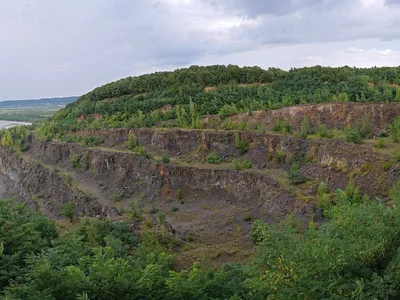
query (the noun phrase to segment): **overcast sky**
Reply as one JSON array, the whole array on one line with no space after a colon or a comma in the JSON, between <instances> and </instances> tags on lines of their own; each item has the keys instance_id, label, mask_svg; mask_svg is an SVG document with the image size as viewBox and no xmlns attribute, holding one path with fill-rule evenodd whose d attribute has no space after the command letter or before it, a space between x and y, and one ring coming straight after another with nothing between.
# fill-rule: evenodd
<instances>
[{"instance_id":1,"label":"overcast sky","mask_svg":"<svg viewBox=\"0 0 400 300\"><path fill-rule=\"evenodd\" d=\"M205 0L0 0L0 99L19 99L58 96L80 95L102 84L128 76L163 70L170 70L195 64L201 65L220 64L256 65L266 68L271 66L285 68L318 65L380 66L385 65L393 66L400 65L400 0Z\"/></svg>"}]
</instances>

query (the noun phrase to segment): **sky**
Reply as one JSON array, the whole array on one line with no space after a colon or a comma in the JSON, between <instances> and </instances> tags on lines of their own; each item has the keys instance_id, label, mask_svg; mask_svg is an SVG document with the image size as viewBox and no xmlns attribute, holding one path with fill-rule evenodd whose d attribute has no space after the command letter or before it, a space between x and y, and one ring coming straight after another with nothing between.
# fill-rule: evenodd
<instances>
[{"instance_id":1,"label":"sky","mask_svg":"<svg viewBox=\"0 0 400 300\"><path fill-rule=\"evenodd\" d=\"M124 77L164 70L171 70L192 65L233 64L244 66L278 67L284 69L313 65L334 66L400 66L400 0L195 0L0 0L0 100L80 95L98 86Z\"/></svg>"}]
</instances>

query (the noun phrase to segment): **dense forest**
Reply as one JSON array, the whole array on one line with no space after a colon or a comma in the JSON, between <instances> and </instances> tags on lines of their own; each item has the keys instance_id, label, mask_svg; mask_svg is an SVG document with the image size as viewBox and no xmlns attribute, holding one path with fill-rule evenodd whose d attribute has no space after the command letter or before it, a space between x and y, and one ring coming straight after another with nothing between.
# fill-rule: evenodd
<instances>
[{"instance_id":1,"label":"dense forest","mask_svg":"<svg viewBox=\"0 0 400 300\"><path fill-rule=\"evenodd\" d=\"M353 68L347 67L335 68L315 66L285 71L275 68L263 69L258 67L216 66L203 67L195 66L170 72L160 72L134 77L129 77L97 88L81 97L56 114L53 124L61 125L66 128L83 127L127 127L150 126L161 120L177 119L179 112L187 113L190 109L190 102L194 103L200 116L210 114L217 114L225 105L234 105L239 111L252 111L262 109L273 109L295 104L341 101L367 102L400 101L400 67L365 68ZM101 120L91 117L96 113L101 115Z\"/></svg>"},{"instance_id":2,"label":"dense forest","mask_svg":"<svg viewBox=\"0 0 400 300\"><path fill-rule=\"evenodd\" d=\"M231 264L215 269L206 263L196 263L188 270L175 270L172 247L167 240L152 233L151 225L143 229L140 234L129 227L127 223L83 218L75 220L76 225L60 233L56 222L28 209L24 204L11 204L10 200L0 200L0 287L3 299L45 300L82 299L271 299L396 299L400 296L400 238L399 234L400 210L400 184L395 185L392 190L390 206L379 199L371 199L360 194L350 182L346 190L329 191L328 186L321 184L318 192L321 197L334 199L322 208L327 221L321 225L311 220L306 229L290 215L278 225L268 225L261 221L256 221L253 228L252 238L258 246L258 257L248 266ZM160 214L159 221L162 226L163 219Z\"/></svg>"}]
</instances>

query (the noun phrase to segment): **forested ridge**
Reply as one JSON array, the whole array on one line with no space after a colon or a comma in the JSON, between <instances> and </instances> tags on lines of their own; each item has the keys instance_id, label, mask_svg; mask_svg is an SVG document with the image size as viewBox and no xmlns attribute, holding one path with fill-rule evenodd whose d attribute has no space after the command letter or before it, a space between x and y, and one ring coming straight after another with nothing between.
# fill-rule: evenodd
<instances>
[{"instance_id":1,"label":"forested ridge","mask_svg":"<svg viewBox=\"0 0 400 300\"><path fill-rule=\"evenodd\" d=\"M400 101L400 92L397 85L400 84L400 67L364 68L355 68L345 67L335 68L315 66L286 71L274 68L264 69L257 67L245 67L216 65L204 67L195 66L170 72L161 72L122 79L97 88L82 96L78 100L56 114L54 122L70 127L77 126L77 118L83 115L89 116L88 122L92 121L90 116L95 113L101 114L103 118L97 125L101 127L127 127L132 126L131 118L141 112L144 117L144 126L152 126L156 121L173 119L177 117L176 110L159 110L167 105L179 106L188 112L190 100L194 103L200 115L217 114L223 106L235 104L239 110L247 111L261 109L272 109L300 103L319 103L335 101L373 102L390 101Z\"/></svg>"}]
</instances>

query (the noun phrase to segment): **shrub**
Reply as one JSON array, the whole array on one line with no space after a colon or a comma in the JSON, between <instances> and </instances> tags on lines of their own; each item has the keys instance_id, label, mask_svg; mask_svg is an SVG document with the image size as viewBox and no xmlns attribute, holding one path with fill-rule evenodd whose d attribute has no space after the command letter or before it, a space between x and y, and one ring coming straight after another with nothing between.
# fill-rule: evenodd
<instances>
[{"instance_id":1,"label":"shrub","mask_svg":"<svg viewBox=\"0 0 400 300\"><path fill-rule=\"evenodd\" d=\"M278 120L274 125L272 129L273 131L277 132L286 133L290 133L292 132L292 128L289 121L287 120Z\"/></svg>"},{"instance_id":2,"label":"shrub","mask_svg":"<svg viewBox=\"0 0 400 300\"><path fill-rule=\"evenodd\" d=\"M383 169L384 171L388 171L392 165L393 164L389 162L385 162L383 165Z\"/></svg>"},{"instance_id":3,"label":"shrub","mask_svg":"<svg viewBox=\"0 0 400 300\"><path fill-rule=\"evenodd\" d=\"M121 201L123 199L123 195L121 194L114 194L112 197L112 201L115 202Z\"/></svg>"},{"instance_id":4,"label":"shrub","mask_svg":"<svg viewBox=\"0 0 400 300\"><path fill-rule=\"evenodd\" d=\"M366 138L369 139L373 137L373 126L371 121L368 115L364 115L362 121L362 123L360 129L360 134L362 138Z\"/></svg>"},{"instance_id":5,"label":"shrub","mask_svg":"<svg viewBox=\"0 0 400 300\"><path fill-rule=\"evenodd\" d=\"M249 130L248 129L248 124L244 122L240 121L242 122L240 122L237 124L238 130L243 131Z\"/></svg>"},{"instance_id":6,"label":"shrub","mask_svg":"<svg viewBox=\"0 0 400 300\"><path fill-rule=\"evenodd\" d=\"M67 218L71 221L73 221L74 217L74 214L75 206L73 202L69 202L61 205L61 215Z\"/></svg>"},{"instance_id":7,"label":"shrub","mask_svg":"<svg viewBox=\"0 0 400 300\"><path fill-rule=\"evenodd\" d=\"M396 150L393 155L393 160L395 163L400 162L400 150Z\"/></svg>"},{"instance_id":8,"label":"shrub","mask_svg":"<svg viewBox=\"0 0 400 300\"><path fill-rule=\"evenodd\" d=\"M221 162L221 158L217 154L213 152L213 153L208 154L206 158L207 163L214 164L219 164Z\"/></svg>"},{"instance_id":9,"label":"shrub","mask_svg":"<svg viewBox=\"0 0 400 300\"><path fill-rule=\"evenodd\" d=\"M171 210L172 212L176 212L180 209L178 207L174 206L172 206Z\"/></svg>"},{"instance_id":10,"label":"shrub","mask_svg":"<svg viewBox=\"0 0 400 300\"><path fill-rule=\"evenodd\" d=\"M275 160L280 163L285 163L286 157L286 153L282 150L277 150L275 153Z\"/></svg>"},{"instance_id":11,"label":"shrub","mask_svg":"<svg viewBox=\"0 0 400 300\"><path fill-rule=\"evenodd\" d=\"M245 160L241 160L235 159L232 162L232 168L235 170L239 170L248 169L252 168L252 165L250 161L246 159Z\"/></svg>"},{"instance_id":12,"label":"shrub","mask_svg":"<svg viewBox=\"0 0 400 300\"><path fill-rule=\"evenodd\" d=\"M330 199L329 194L325 193L321 193L323 194L317 196L316 207L318 209L323 211L327 210L330 206Z\"/></svg>"},{"instance_id":13,"label":"shrub","mask_svg":"<svg viewBox=\"0 0 400 300\"><path fill-rule=\"evenodd\" d=\"M128 136L128 148L132 150L133 151L135 147L139 146L139 145L136 135L134 133L130 132Z\"/></svg>"},{"instance_id":14,"label":"shrub","mask_svg":"<svg viewBox=\"0 0 400 300\"><path fill-rule=\"evenodd\" d=\"M390 133L391 136L394 142L400 142L400 118L396 118L389 127Z\"/></svg>"},{"instance_id":15,"label":"shrub","mask_svg":"<svg viewBox=\"0 0 400 300\"><path fill-rule=\"evenodd\" d=\"M358 144L362 144L362 137L360 133L357 129L353 128L347 128L345 129L346 141L348 142L352 142Z\"/></svg>"},{"instance_id":16,"label":"shrub","mask_svg":"<svg viewBox=\"0 0 400 300\"><path fill-rule=\"evenodd\" d=\"M251 221L252 217L251 212L248 211L244 213L243 218L242 218L244 222L248 222Z\"/></svg>"},{"instance_id":17,"label":"shrub","mask_svg":"<svg viewBox=\"0 0 400 300\"><path fill-rule=\"evenodd\" d=\"M164 154L162 158L162 162L166 164L169 163L170 163L170 161L169 154L167 153L165 154Z\"/></svg>"},{"instance_id":18,"label":"shrub","mask_svg":"<svg viewBox=\"0 0 400 300\"><path fill-rule=\"evenodd\" d=\"M384 148L385 146L385 140L382 138L378 139L378 140L375 145L375 147L380 148Z\"/></svg>"},{"instance_id":19,"label":"shrub","mask_svg":"<svg viewBox=\"0 0 400 300\"><path fill-rule=\"evenodd\" d=\"M218 116L222 119L224 119L230 116L237 114L239 111L236 105L234 104L231 105L225 104L220 110L218 113Z\"/></svg>"},{"instance_id":20,"label":"shrub","mask_svg":"<svg viewBox=\"0 0 400 300\"><path fill-rule=\"evenodd\" d=\"M322 124L317 127L317 135L322 138L333 138L334 136L334 134L328 130L327 126L323 124Z\"/></svg>"},{"instance_id":21,"label":"shrub","mask_svg":"<svg viewBox=\"0 0 400 300\"><path fill-rule=\"evenodd\" d=\"M182 200L183 198L182 194L182 190L180 189L178 189L177 192L177 200Z\"/></svg>"},{"instance_id":22,"label":"shrub","mask_svg":"<svg viewBox=\"0 0 400 300\"><path fill-rule=\"evenodd\" d=\"M80 168L81 166L80 160L81 160L79 156L75 153L74 153L71 158L72 167L75 168Z\"/></svg>"},{"instance_id":23,"label":"shrub","mask_svg":"<svg viewBox=\"0 0 400 300\"><path fill-rule=\"evenodd\" d=\"M317 190L317 194L320 195L322 195L329 192L328 184L326 182L322 181L321 181L318 186Z\"/></svg>"},{"instance_id":24,"label":"shrub","mask_svg":"<svg viewBox=\"0 0 400 300\"><path fill-rule=\"evenodd\" d=\"M309 121L308 117L306 116L305 116L301 124L300 129L300 133L301 137L306 138L311 132Z\"/></svg>"},{"instance_id":25,"label":"shrub","mask_svg":"<svg viewBox=\"0 0 400 300\"><path fill-rule=\"evenodd\" d=\"M246 153L249 149L249 142L244 140L241 140L240 135L237 133L235 136L235 144L237 148L239 148L242 154Z\"/></svg>"},{"instance_id":26,"label":"shrub","mask_svg":"<svg viewBox=\"0 0 400 300\"><path fill-rule=\"evenodd\" d=\"M81 159L81 164L84 169L88 169L89 168L89 164L88 153L86 152L84 152Z\"/></svg>"},{"instance_id":27,"label":"shrub","mask_svg":"<svg viewBox=\"0 0 400 300\"><path fill-rule=\"evenodd\" d=\"M291 183L297 185L305 182L306 181L306 177L305 176L301 174L299 165L294 161L292 164L292 165L288 171L287 170L286 174Z\"/></svg>"},{"instance_id":28,"label":"shrub","mask_svg":"<svg viewBox=\"0 0 400 300\"><path fill-rule=\"evenodd\" d=\"M153 204L150 210L150 214L155 214L159 212L157 211L159 211L155 205L156 204Z\"/></svg>"},{"instance_id":29,"label":"shrub","mask_svg":"<svg viewBox=\"0 0 400 300\"><path fill-rule=\"evenodd\" d=\"M234 125L232 121L230 119L226 119L226 120L222 122L220 126L221 126L221 129L226 130L232 130L234 129Z\"/></svg>"},{"instance_id":30,"label":"shrub","mask_svg":"<svg viewBox=\"0 0 400 300\"><path fill-rule=\"evenodd\" d=\"M143 146L139 145L133 148L132 153L138 156L140 156L150 159L152 158L152 156Z\"/></svg>"}]
</instances>

